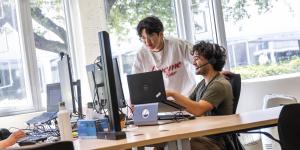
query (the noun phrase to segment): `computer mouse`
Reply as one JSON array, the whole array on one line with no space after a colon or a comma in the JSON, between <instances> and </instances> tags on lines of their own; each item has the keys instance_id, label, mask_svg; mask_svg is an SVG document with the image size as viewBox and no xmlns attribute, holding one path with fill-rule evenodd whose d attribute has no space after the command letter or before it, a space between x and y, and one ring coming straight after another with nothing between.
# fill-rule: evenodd
<instances>
[{"instance_id":1,"label":"computer mouse","mask_svg":"<svg viewBox=\"0 0 300 150\"><path fill-rule=\"evenodd\" d=\"M193 116L188 117L189 121L190 120L196 119L196 117L192 115Z\"/></svg>"},{"instance_id":2,"label":"computer mouse","mask_svg":"<svg viewBox=\"0 0 300 150\"><path fill-rule=\"evenodd\" d=\"M0 140L3 140L7 138L11 135L11 133L8 129L4 128L1 128L0 131Z\"/></svg>"}]
</instances>

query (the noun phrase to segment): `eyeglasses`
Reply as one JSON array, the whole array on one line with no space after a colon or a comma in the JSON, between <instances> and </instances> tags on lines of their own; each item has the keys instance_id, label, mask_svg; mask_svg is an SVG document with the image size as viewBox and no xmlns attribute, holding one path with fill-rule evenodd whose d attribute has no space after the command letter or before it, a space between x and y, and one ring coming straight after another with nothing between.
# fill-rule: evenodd
<instances>
[{"instance_id":1,"label":"eyeglasses","mask_svg":"<svg viewBox=\"0 0 300 150\"><path fill-rule=\"evenodd\" d=\"M200 56L199 55L195 55L194 57L193 55L193 62L200 60Z\"/></svg>"},{"instance_id":2,"label":"eyeglasses","mask_svg":"<svg viewBox=\"0 0 300 150\"><path fill-rule=\"evenodd\" d=\"M150 41L154 41L153 40L156 34L157 35L159 34L155 33L150 33L152 34L147 34L147 36L145 37L140 37L139 39L140 41L145 43L147 40L148 38Z\"/></svg>"}]
</instances>

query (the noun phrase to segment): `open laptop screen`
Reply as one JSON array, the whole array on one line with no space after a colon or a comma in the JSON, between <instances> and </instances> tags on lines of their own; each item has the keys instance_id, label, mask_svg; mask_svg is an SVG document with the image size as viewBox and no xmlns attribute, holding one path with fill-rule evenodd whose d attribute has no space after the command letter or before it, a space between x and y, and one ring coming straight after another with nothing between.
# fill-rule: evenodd
<instances>
[{"instance_id":1,"label":"open laptop screen","mask_svg":"<svg viewBox=\"0 0 300 150\"><path fill-rule=\"evenodd\" d=\"M154 71L152 72L148 72L135 74L129 75L127 76L129 91L130 94L131 104L137 105L135 104L143 104L150 103L161 102L166 100L166 97L164 83L162 73L162 71Z\"/></svg>"}]
</instances>

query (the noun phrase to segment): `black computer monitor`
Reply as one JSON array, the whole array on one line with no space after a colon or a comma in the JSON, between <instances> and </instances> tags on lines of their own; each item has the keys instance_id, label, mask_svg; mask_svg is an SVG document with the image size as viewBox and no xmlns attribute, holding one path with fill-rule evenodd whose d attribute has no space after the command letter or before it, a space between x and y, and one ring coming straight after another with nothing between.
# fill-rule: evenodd
<instances>
[{"instance_id":1,"label":"black computer monitor","mask_svg":"<svg viewBox=\"0 0 300 150\"><path fill-rule=\"evenodd\" d=\"M118 103L119 108L125 108L126 106L126 104L123 90L121 77L120 73L118 60L117 58L113 58L113 62L114 76L115 80L116 90L117 95Z\"/></svg>"},{"instance_id":2,"label":"black computer monitor","mask_svg":"<svg viewBox=\"0 0 300 150\"><path fill-rule=\"evenodd\" d=\"M66 105L66 107L69 111L75 113L73 114L78 114L79 118L82 118L82 113L81 94L81 89L80 80L78 80L75 82L73 82L71 66L70 59L69 55L68 55L64 53L60 53L61 59L58 63L59 78L60 80L61 93L62 101L64 101ZM76 86L76 92L77 98L75 95L74 86ZM76 102L77 100L77 104L76 106ZM78 111L77 109L78 107Z\"/></svg>"},{"instance_id":3,"label":"black computer monitor","mask_svg":"<svg viewBox=\"0 0 300 150\"><path fill-rule=\"evenodd\" d=\"M110 44L109 35L106 31L103 31L98 33L99 38L100 48L101 61L103 65L103 82L105 86L104 91L105 92L106 92L108 102L110 104L108 109L109 111L109 117L110 131L106 132L103 132L98 134L100 138L103 137L103 138L114 139L121 139L126 138L126 136L125 132L122 132L121 129L120 121L121 121L119 113L118 97L117 90L116 79L114 69L113 61L112 57Z\"/></svg>"},{"instance_id":4,"label":"black computer monitor","mask_svg":"<svg viewBox=\"0 0 300 150\"><path fill-rule=\"evenodd\" d=\"M96 110L101 113L103 109L108 109L109 104L107 98L107 94L104 90L104 88L106 88L104 84L104 74L103 65L99 59L101 58L99 56L97 60L94 64L87 65L86 67L89 84L94 104ZM119 108L125 108L126 106L122 85L120 74L119 67L117 58L113 58L112 62L113 64L113 69L115 81L116 91L118 103Z\"/></svg>"}]
</instances>

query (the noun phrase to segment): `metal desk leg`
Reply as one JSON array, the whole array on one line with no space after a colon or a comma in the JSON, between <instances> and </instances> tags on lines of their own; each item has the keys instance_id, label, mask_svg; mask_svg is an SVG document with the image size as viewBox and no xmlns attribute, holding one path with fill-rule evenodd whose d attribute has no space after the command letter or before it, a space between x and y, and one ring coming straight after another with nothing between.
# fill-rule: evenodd
<instances>
[{"instance_id":1,"label":"metal desk leg","mask_svg":"<svg viewBox=\"0 0 300 150\"><path fill-rule=\"evenodd\" d=\"M177 146L178 150L191 150L190 141L189 139L180 139L178 140L177 141Z\"/></svg>"},{"instance_id":2,"label":"metal desk leg","mask_svg":"<svg viewBox=\"0 0 300 150\"><path fill-rule=\"evenodd\" d=\"M164 150L177 150L177 142L175 141L171 141L169 142L164 146Z\"/></svg>"}]
</instances>

